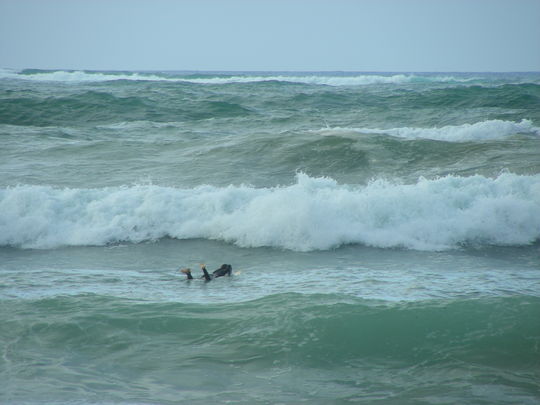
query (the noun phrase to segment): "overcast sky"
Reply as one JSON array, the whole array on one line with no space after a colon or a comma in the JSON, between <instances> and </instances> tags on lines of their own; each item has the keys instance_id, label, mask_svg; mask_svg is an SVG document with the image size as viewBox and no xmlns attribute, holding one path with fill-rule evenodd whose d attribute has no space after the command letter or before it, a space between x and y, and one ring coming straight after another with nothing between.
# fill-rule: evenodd
<instances>
[{"instance_id":1,"label":"overcast sky","mask_svg":"<svg viewBox=\"0 0 540 405\"><path fill-rule=\"evenodd\" d=\"M0 67L17 69L26 68L112 70L232 70L393 71L540 71L540 0L231 0L0 0Z\"/></svg>"}]
</instances>

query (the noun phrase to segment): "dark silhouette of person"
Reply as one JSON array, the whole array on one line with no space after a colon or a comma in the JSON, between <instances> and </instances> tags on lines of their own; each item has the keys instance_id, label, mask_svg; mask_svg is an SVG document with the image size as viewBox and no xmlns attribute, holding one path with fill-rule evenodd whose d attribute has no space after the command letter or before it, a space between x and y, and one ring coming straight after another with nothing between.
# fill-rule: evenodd
<instances>
[{"instance_id":1,"label":"dark silhouette of person","mask_svg":"<svg viewBox=\"0 0 540 405\"><path fill-rule=\"evenodd\" d=\"M210 275L205 266L206 265L202 264L200 266L203 273L203 276L200 278L204 278L206 282L210 281L216 278L224 276L231 276L232 272L232 266L229 264L222 264L221 267L215 270ZM191 268L185 268L180 270L182 273L186 274L188 280L194 279L191 273Z\"/></svg>"}]
</instances>

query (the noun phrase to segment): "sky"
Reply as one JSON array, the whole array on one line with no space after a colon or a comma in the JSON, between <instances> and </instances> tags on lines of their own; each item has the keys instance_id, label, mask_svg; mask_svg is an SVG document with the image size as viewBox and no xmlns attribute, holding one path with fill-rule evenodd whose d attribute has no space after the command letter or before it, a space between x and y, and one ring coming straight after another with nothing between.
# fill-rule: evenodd
<instances>
[{"instance_id":1,"label":"sky","mask_svg":"<svg viewBox=\"0 0 540 405\"><path fill-rule=\"evenodd\" d=\"M272 71L350 71L433 72L540 71L540 0L163 0L0 0L0 67L15 69L133 70Z\"/></svg>"}]
</instances>

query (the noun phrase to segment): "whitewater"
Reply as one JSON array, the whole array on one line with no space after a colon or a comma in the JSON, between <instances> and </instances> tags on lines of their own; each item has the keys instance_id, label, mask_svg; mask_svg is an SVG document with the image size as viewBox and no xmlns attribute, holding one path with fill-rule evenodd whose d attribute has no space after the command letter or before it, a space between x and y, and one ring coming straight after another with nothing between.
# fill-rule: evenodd
<instances>
[{"instance_id":1,"label":"whitewater","mask_svg":"<svg viewBox=\"0 0 540 405\"><path fill-rule=\"evenodd\" d=\"M434 180L422 179L414 185L394 184L381 180L374 181L363 187L340 186L331 178L313 178L301 173L294 185L262 189L245 186L230 186L223 188L200 186L194 189L176 189L149 185L100 189L55 189L45 186L18 186L0 191L0 221L4 229L0 242L4 246L45 249L66 246L97 246L123 242L137 243L169 237L180 239L200 238L227 241L242 247L268 246L299 251L325 250L345 244L357 243L378 247L403 247L422 250L431 250L455 248L465 244L517 245L531 243L540 238L540 176L521 176L502 174L493 180L478 176L463 178L450 176Z\"/></svg>"},{"instance_id":2,"label":"whitewater","mask_svg":"<svg viewBox=\"0 0 540 405\"><path fill-rule=\"evenodd\" d=\"M8 404L202 404L226 402L238 404L300 403L327 404L365 403L404 404L536 404L540 398L540 114L540 73L298 72L128 72L0 69L0 324L0 402ZM206 283L199 278L201 262L211 270L230 262L234 275ZM178 269L190 266L196 279L188 281Z\"/></svg>"}]
</instances>

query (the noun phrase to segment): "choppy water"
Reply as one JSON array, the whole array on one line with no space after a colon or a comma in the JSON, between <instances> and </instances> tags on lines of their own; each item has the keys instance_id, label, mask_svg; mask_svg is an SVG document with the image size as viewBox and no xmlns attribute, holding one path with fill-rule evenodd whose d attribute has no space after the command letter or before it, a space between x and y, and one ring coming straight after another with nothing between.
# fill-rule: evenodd
<instances>
[{"instance_id":1,"label":"choppy water","mask_svg":"<svg viewBox=\"0 0 540 405\"><path fill-rule=\"evenodd\" d=\"M0 402L39 404L297 403L472 404L536 404L540 396L540 74L214 73L18 71L0 70L0 78L0 382ZM196 270L201 261L213 269L230 262L236 275L210 282L186 281L177 268L188 266Z\"/></svg>"}]
</instances>

